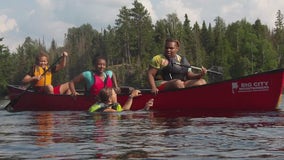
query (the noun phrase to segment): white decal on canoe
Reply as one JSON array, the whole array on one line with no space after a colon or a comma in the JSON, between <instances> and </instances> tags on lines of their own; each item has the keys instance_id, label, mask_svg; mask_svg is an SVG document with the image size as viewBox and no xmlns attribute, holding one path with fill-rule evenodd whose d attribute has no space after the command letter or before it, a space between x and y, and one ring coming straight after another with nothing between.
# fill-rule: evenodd
<instances>
[{"instance_id":1,"label":"white decal on canoe","mask_svg":"<svg viewBox=\"0 0 284 160\"><path fill-rule=\"evenodd\" d=\"M269 82L267 81L257 81L255 82L242 82L240 83L236 82L232 82L232 92L233 94L237 93L246 92L258 92L269 91Z\"/></svg>"},{"instance_id":2,"label":"white decal on canoe","mask_svg":"<svg viewBox=\"0 0 284 160\"><path fill-rule=\"evenodd\" d=\"M232 92L234 95L235 91L237 91L239 87L238 88L238 83L237 82L233 82L232 85Z\"/></svg>"}]
</instances>

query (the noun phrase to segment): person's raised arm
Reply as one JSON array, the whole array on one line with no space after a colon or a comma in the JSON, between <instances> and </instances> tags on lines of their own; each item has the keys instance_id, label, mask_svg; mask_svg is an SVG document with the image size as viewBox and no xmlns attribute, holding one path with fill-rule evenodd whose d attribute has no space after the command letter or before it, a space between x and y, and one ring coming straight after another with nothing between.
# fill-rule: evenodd
<instances>
[{"instance_id":1,"label":"person's raised arm","mask_svg":"<svg viewBox=\"0 0 284 160\"><path fill-rule=\"evenodd\" d=\"M58 71L62 69L66 66L66 64L68 53L64 51L62 54L63 57L62 58L59 64L57 65L56 66L56 71Z\"/></svg>"},{"instance_id":2,"label":"person's raised arm","mask_svg":"<svg viewBox=\"0 0 284 160\"><path fill-rule=\"evenodd\" d=\"M133 90L129 96L127 100L123 106L123 110L130 110L131 106L132 106L133 98L136 97L141 96L142 95L140 90Z\"/></svg>"}]
</instances>

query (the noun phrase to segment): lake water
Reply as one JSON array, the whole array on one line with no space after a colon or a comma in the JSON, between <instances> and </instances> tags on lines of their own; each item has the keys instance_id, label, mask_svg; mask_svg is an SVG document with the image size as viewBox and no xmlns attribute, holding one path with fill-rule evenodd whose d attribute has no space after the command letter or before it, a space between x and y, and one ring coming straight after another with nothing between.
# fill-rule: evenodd
<instances>
[{"instance_id":1,"label":"lake water","mask_svg":"<svg viewBox=\"0 0 284 160\"><path fill-rule=\"evenodd\" d=\"M159 113L142 111L136 112L128 112L108 114L99 114L91 116L84 112L24 112L10 113L4 110L0 110L0 159L66 159L70 160L81 159L149 159L153 160L160 159L195 159L199 160L208 159L256 159L284 159L284 113L282 110L269 112L258 112L207 113L200 113L196 114L188 113ZM284 108L283 101L279 107Z\"/></svg>"}]
</instances>

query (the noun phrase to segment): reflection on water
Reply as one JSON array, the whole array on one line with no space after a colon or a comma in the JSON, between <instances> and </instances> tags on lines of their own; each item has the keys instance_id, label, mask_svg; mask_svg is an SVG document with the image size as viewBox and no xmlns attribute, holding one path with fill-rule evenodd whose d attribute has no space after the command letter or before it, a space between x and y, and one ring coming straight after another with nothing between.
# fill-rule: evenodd
<instances>
[{"instance_id":1,"label":"reflection on water","mask_svg":"<svg viewBox=\"0 0 284 160\"><path fill-rule=\"evenodd\" d=\"M284 159L284 112L280 111L264 112L257 112L197 113L163 112L134 112L112 113L89 115L84 112L23 112L11 113L1 110L0 115L0 159L125 159L129 158L146 159Z\"/></svg>"},{"instance_id":2,"label":"reflection on water","mask_svg":"<svg viewBox=\"0 0 284 160\"><path fill-rule=\"evenodd\" d=\"M54 124L53 117L52 113L44 113L40 115L35 115L34 117L36 121L36 125L38 126L38 132L33 136L36 136L36 144L42 146L47 145L51 143L53 143L52 136L53 138L53 130Z\"/></svg>"}]
</instances>

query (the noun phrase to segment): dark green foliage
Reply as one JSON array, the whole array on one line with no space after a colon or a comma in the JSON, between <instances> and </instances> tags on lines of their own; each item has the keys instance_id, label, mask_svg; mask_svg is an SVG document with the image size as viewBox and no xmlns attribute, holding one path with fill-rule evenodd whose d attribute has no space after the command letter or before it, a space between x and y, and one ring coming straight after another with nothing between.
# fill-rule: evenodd
<instances>
[{"instance_id":1,"label":"dark green foliage","mask_svg":"<svg viewBox=\"0 0 284 160\"><path fill-rule=\"evenodd\" d=\"M157 21L153 24L149 13L142 4L134 0L132 9L125 6L120 8L114 27L110 26L100 31L94 30L90 24L84 24L79 27L69 28L65 39L64 47L57 47L55 40L52 41L50 48L46 50L44 44L39 41L27 37L24 43L18 47L16 53L10 53L9 49L0 43L0 84L1 94L5 93L5 86L10 83L13 84L20 84L23 77L34 63L35 57L40 50L48 51L51 63L59 57L63 51L67 51L69 55L66 68L54 75L53 79L54 85L68 81L83 71L93 69L92 59L98 56L106 56L108 63L108 67L114 71L120 85L138 87L144 88L148 87L146 72L147 71L149 62L153 56L164 52L164 40L169 37L178 39L181 43L180 54L185 55L193 66L204 66L210 69L221 71L225 74L222 78L210 75L206 78L211 82L218 81L222 79L234 78L268 70L284 67L284 35L283 16L280 9L276 15L275 29L271 32L265 24L264 26L258 18L253 25L243 19L226 25L221 17L216 17L214 25L208 24L204 21L201 25L196 22L191 26L190 15L185 14L183 23L180 21L176 13L169 14L163 19Z\"/></svg>"},{"instance_id":2,"label":"dark green foliage","mask_svg":"<svg viewBox=\"0 0 284 160\"><path fill-rule=\"evenodd\" d=\"M5 93L6 93L6 86L12 79L10 73L6 71L8 70L12 70L12 55L10 55L9 50L7 47L1 44L0 47L0 91L1 95ZM0 43L3 39L4 38L0 38Z\"/></svg>"}]
</instances>

